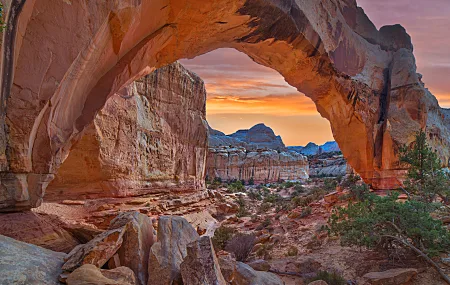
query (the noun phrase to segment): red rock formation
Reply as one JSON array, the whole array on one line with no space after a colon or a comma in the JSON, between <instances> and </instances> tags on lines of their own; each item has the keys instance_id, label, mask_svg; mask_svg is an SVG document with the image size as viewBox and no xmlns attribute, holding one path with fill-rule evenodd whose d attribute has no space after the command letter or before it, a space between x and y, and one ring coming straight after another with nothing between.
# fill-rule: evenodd
<instances>
[{"instance_id":1,"label":"red rock formation","mask_svg":"<svg viewBox=\"0 0 450 285\"><path fill-rule=\"evenodd\" d=\"M399 185L398 175L403 167L398 163L397 152L399 145L412 142L415 130L426 128L433 146L437 148L443 160L447 163L450 156L449 114L439 106L436 100L423 86L417 75L410 37L401 26L388 26L377 30L354 0L287 1L265 0L232 0L92 1L31 0L27 1L8 1L7 20L8 28L3 38L2 59L0 137L0 168L1 172L0 207L3 211L24 209L37 206L41 203L46 186L66 157L73 144L80 139L81 133L93 120L108 98L133 81L157 68L173 62L180 58L189 58L222 47L232 47L244 52L257 62L280 72L288 82L313 100L322 116L329 120L335 138L348 162L365 180L376 188L389 188Z\"/></svg>"},{"instance_id":2,"label":"red rock formation","mask_svg":"<svg viewBox=\"0 0 450 285\"><path fill-rule=\"evenodd\" d=\"M194 191L204 188L204 173L207 144L207 127L205 119L205 106L206 94L203 81L195 74L187 70L179 62L160 69L133 83L122 92L113 96L99 113L82 138L74 147L46 191L48 200L76 199L121 196L132 196L164 190L183 191Z\"/></svg>"},{"instance_id":3,"label":"red rock formation","mask_svg":"<svg viewBox=\"0 0 450 285\"><path fill-rule=\"evenodd\" d=\"M216 148L210 148L207 160L206 175L211 179L219 177L223 180L230 180L235 179L247 181L253 177L255 183L269 183L278 181L279 179L286 180L292 180L307 179L309 170L308 161L306 157L295 152L278 152L274 150L268 150L248 151L242 147L220 147Z\"/></svg>"}]
</instances>

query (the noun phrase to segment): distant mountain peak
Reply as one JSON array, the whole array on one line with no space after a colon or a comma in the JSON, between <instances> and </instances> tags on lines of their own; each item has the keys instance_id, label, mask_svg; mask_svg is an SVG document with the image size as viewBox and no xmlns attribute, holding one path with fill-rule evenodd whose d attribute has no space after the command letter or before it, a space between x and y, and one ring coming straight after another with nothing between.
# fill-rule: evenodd
<instances>
[{"instance_id":1,"label":"distant mountain peak","mask_svg":"<svg viewBox=\"0 0 450 285\"><path fill-rule=\"evenodd\" d=\"M341 151L338 145L335 141L330 141L328 142L327 142L322 145L318 145L312 142L310 142L305 146L289 146L288 149L294 151L295 151L304 155L316 155L320 153L325 153Z\"/></svg>"}]
</instances>

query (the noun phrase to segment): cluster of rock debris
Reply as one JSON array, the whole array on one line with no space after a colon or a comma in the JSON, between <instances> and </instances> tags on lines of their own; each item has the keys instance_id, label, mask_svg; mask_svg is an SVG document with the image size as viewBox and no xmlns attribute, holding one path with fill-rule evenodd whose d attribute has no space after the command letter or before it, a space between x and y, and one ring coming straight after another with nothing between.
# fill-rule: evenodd
<instances>
[{"instance_id":1,"label":"cluster of rock debris","mask_svg":"<svg viewBox=\"0 0 450 285\"><path fill-rule=\"evenodd\" d=\"M110 222L108 229L84 244L76 246L69 254L56 252L14 240L4 236L0 236L0 263L2 267L0 274L0 280L9 284L20 282L24 284L55 284L66 283L70 285L93 284L147 285L178 284L192 285L209 284L230 284L243 285L248 284L273 285L284 284L277 276L271 273L256 271L251 267L235 260L229 255L221 255L217 257L211 242L211 238L206 235L200 236L194 228L182 217L170 216L161 216L158 221L156 233L151 220L148 216L135 212L123 212Z\"/></svg>"}]
</instances>

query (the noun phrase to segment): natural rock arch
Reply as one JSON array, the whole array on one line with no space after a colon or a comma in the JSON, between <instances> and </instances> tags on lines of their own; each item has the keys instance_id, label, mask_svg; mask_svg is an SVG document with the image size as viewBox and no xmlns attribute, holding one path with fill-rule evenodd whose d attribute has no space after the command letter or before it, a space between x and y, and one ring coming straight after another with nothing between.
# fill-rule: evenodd
<instances>
[{"instance_id":1,"label":"natural rock arch","mask_svg":"<svg viewBox=\"0 0 450 285\"><path fill-rule=\"evenodd\" d=\"M293 0L128 0L120 1L2 0L7 8L7 29L4 35L2 51L2 106L0 152L1 187L0 192L0 210L18 210L40 205L46 185L67 155L72 144L79 139L84 128L90 123L109 97L134 80L153 70L182 58L190 58L221 47L234 48L247 54L257 63L273 68L282 74L287 82L312 99L321 115L330 121L334 136L352 167L369 183L378 189L394 187L400 183L397 177L401 167L398 162L396 151L400 144L411 142L414 132L426 127L432 144L439 149L441 157L447 161L449 157L449 119L446 110L440 108L436 100L424 87L416 70L410 37L401 26L390 26L377 30L354 0L327 0L315 1Z\"/></svg>"}]
</instances>

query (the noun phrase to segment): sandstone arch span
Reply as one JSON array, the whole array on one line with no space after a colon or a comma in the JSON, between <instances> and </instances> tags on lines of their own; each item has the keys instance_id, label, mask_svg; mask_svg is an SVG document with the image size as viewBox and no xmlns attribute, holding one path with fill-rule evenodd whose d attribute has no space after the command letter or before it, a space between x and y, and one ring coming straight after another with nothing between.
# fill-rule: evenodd
<instances>
[{"instance_id":1,"label":"sandstone arch span","mask_svg":"<svg viewBox=\"0 0 450 285\"><path fill-rule=\"evenodd\" d=\"M1 128L3 134L0 143L0 167L1 173L0 208L4 210L18 210L38 206L42 200L46 185L67 155L72 144L78 140L82 132L109 97L134 80L153 70L182 58L190 58L221 47L235 48L249 55L255 62L276 69L292 85L312 99L321 115L330 121L334 136L351 165L367 182L380 189L399 185L397 175L401 168L396 157L396 148L401 144L411 142L414 132L421 128L427 128L432 144L439 149L441 157L447 162L449 155L449 120L447 111L440 108L437 101L424 87L416 70L410 37L401 26L382 27L379 32L353 0L323 0L317 1L295 0L126 0L88 1L58 0L2 0L8 8L8 30L4 38L17 30L15 42L7 38L2 48L2 79L12 78L2 81L2 102L4 118Z\"/></svg>"}]
</instances>

